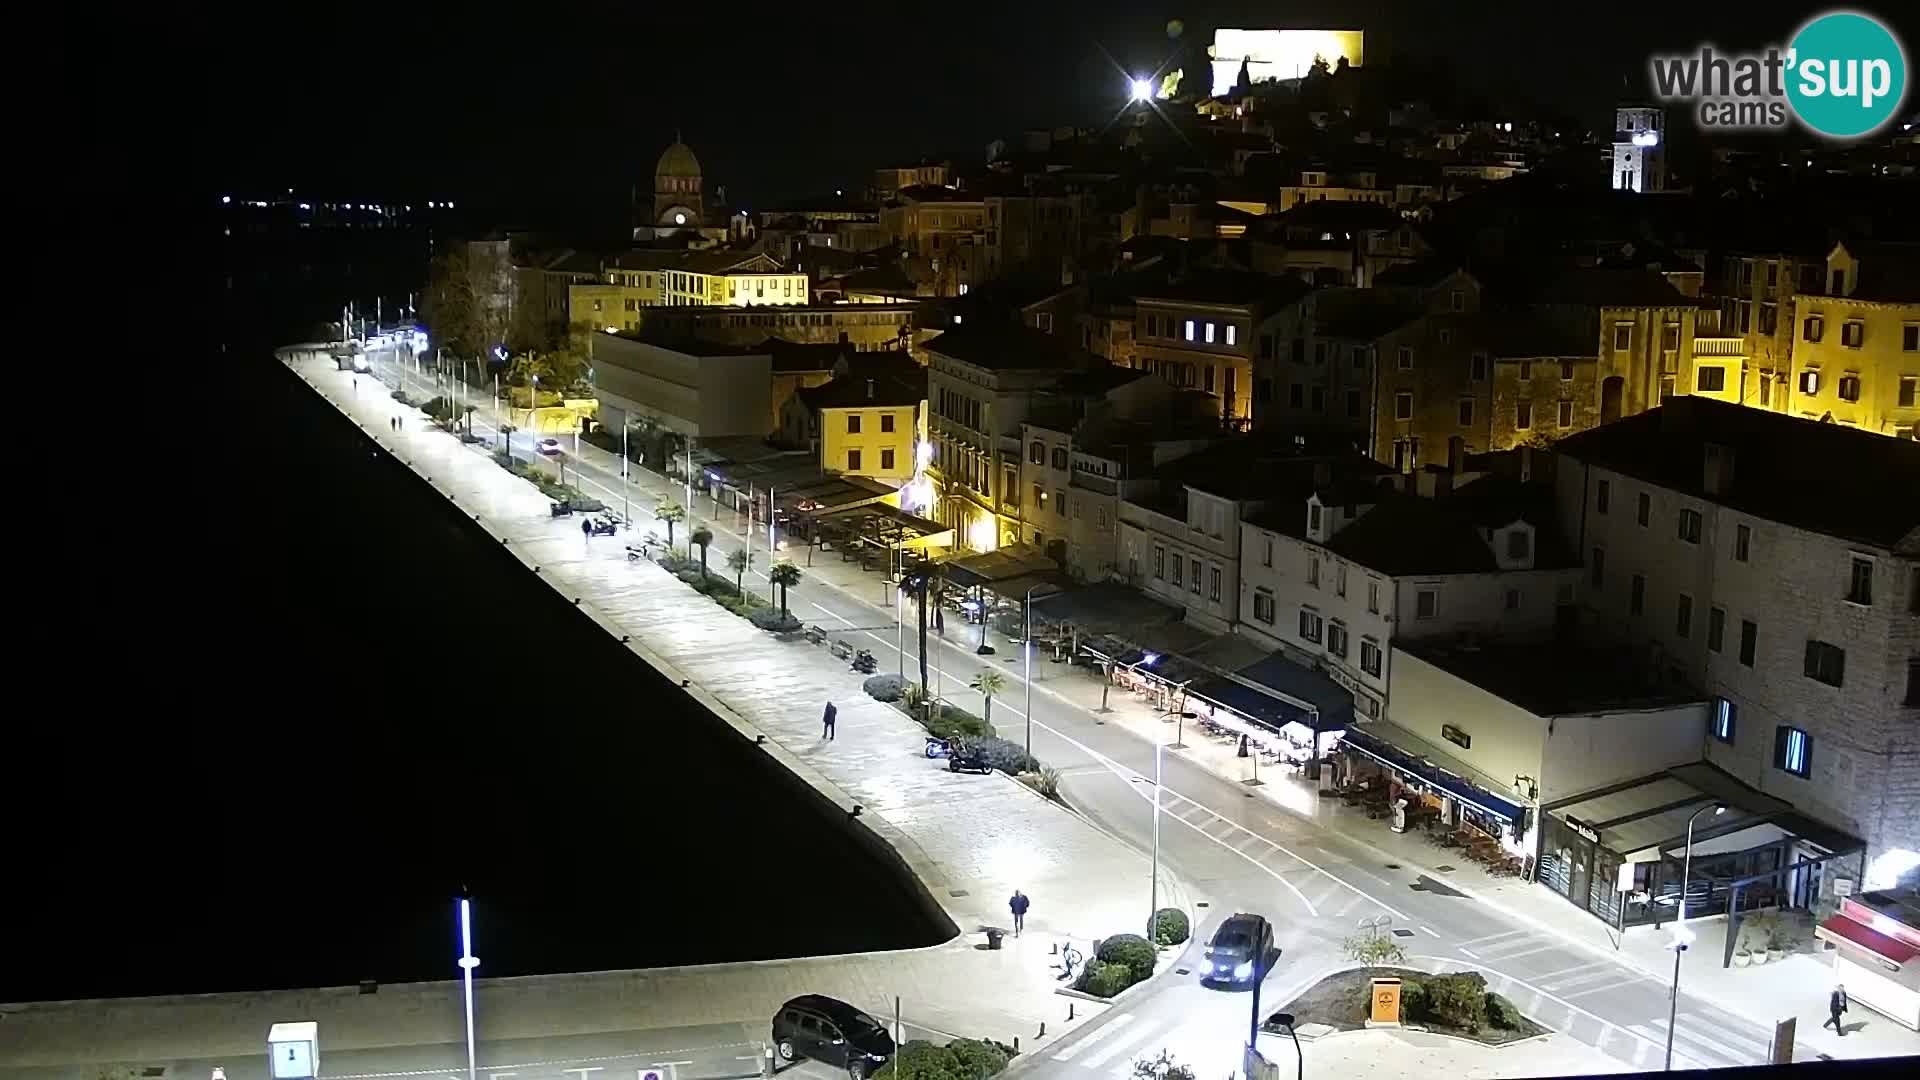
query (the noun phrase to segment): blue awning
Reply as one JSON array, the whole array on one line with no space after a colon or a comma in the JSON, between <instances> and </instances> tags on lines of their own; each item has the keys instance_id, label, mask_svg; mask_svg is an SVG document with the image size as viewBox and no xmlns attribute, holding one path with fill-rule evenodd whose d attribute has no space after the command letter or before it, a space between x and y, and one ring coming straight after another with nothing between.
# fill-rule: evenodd
<instances>
[{"instance_id":1,"label":"blue awning","mask_svg":"<svg viewBox=\"0 0 1920 1080\"><path fill-rule=\"evenodd\" d=\"M1201 699L1232 710L1257 725L1277 732L1287 723L1299 723L1312 726L1313 718L1310 713L1278 698L1225 678L1214 678L1188 688L1188 697Z\"/></svg>"},{"instance_id":2,"label":"blue awning","mask_svg":"<svg viewBox=\"0 0 1920 1080\"><path fill-rule=\"evenodd\" d=\"M1408 753L1368 734L1348 728L1341 738L1345 745L1377 760L1419 782L1438 789L1457 800L1510 823L1520 823L1524 818L1523 808L1417 756Z\"/></svg>"}]
</instances>

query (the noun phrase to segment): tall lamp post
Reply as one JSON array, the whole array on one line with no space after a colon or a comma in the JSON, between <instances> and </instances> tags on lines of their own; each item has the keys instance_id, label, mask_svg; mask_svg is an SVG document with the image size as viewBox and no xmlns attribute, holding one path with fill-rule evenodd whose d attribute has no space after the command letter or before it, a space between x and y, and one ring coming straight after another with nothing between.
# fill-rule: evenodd
<instances>
[{"instance_id":1,"label":"tall lamp post","mask_svg":"<svg viewBox=\"0 0 1920 1080\"><path fill-rule=\"evenodd\" d=\"M1670 947L1675 951L1675 961L1670 996L1670 1007L1665 1056L1664 1071L1671 1071L1681 964L1681 960L1691 941L1691 932L1686 929L1687 893L1690 876L1690 864L1694 827L1699 816L1710 811L1716 816L1726 812L1726 803L1717 803L1699 808L1688 818L1684 856L1682 887L1678 899L1678 912L1673 941Z\"/></svg>"},{"instance_id":2,"label":"tall lamp post","mask_svg":"<svg viewBox=\"0 0 1920 1080\"><path fill-rule=\"evenodd\" d=\"M1160 822L1162 801L1161 796L1164 744L1156 742L1154 757L1155 769L1153 791L1152 838L1152 879L1150 885L1150 908L1147 926L1147 938L1150 943L1157 943L1157 891L1159 871L1159 848Z\"/></svg>"},{"instance_id":3,"label":"tall lamp post","mask_svg":"<svg viewBox=\"0 0 1920 1080\"><path fill-rule=\"evenodd\" d=\"M1304 1074L1304 1064L1303 1057L1294 1028L1294 1017L1291 1013L1276 1013L1272 1019L1276 1023L1284 1027L1292 1040L1296 1051L1297 1071L1296 1073L1298 1080L1303 1080Z\"/></svg>"},{"instance_id":4,"label":"tall lamp post","mask_svg":"<svg viewBox=\"0 0 1920 1080\"><path fill-rule=\"evenodd\" d=\"M457 961L463 972L467 1051L469 1066L469 1080L476 1080L475 1045L473 1014L473 972L480 962L478 958L472 955L471 938L470 899L463 897L459 900L459 912L462 954Z\"/></svg>"},{"instance_id":5,"label":"tall lamp post","mask_svg":"<svg viewBox=\"0 0 1920 1080\"><path fill-rule=\"evenodd\" d=\"M1031 737L1032 729L1032 697L1033 691L1032 662L1032 648L1031 641L1033 621L1031 608L1034 590L1043 586L1036 584L1026 591L1023 607L1025 622L1023 640L1025 677L1026 708L1025 729L1025 751L1028 758L1032 757ZM983 621L983 643L985 638Z\"/></svg>"}]
</instances>

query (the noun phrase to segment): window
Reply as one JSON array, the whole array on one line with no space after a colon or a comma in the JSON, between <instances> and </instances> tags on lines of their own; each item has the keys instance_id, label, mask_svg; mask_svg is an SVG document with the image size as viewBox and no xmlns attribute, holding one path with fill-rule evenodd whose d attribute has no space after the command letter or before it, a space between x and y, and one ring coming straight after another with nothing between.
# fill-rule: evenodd
<instances>
[{"instance_id":1,"label":"window","mask_svg":"<svg viewBox=\"0 0 1920 1080\"><path fill-rule=\"evenodd\" d=\"M1196 595L1200 595L1202 584L1202 564L1197 558L1190 561L1190 569L1189 590Z\"/></svg>"},{"instance_id":2,"label":"window","mask_svg":"<svg viewBox=\"0 0 1920 1080\"><path fill-rule=\"evenodd\" d=\"M1858 402L1860 395L1861 381L1859 375L1849 374L1844 374L1837 380L1836 389L1837 396L1843 401L1852 402Z\"/></svg>"},{"instance_id":3,"label":"window","mask_svg":"<svg viewBox=\"0 0 1920 1080\"><path fill-rule=\"evenodd\" d=\"M1184 334L1185 340L1190 341L1195 340L1195 321L1190 319L1185 321L1184 326Z\"/></svg>"},{"instance_id":4,"label":"window","mask_svg":"<svg viewBox=\"0 0 1920 1080\"><path fill-rule=\"evenodd\" d=\"M1841 345L1848 348L1860 348L1863 342L1864 332L1864 324L1858 320L1848 320L1842 323Z\"/></svg>"},{"instance_id":5,"label":"window","mask_svg":"<svg viewBox=\"0 0 1920 1080\"><path fill-rule=\"evenodd\" d=\"M1308 528L1310 533L1316 533L1321 529L1322 513L1323 508L1316 502L1310 502L1308 506Z\"/></svg>"},{"instance_id":6,"label":"window","mask_svg":"<svg viewBox=\"0 0 1920 1080\"><path fill-rule=\"evenodd\" d=\"M1532 377L1532 362L1528 360L1523 360L1519 362L1519 371L1518 376L1520 381L1525 382L1530 381Z\"/></svg>"},{"instance_id":7,"label":"window","mask_svg":"<svg viewBox=\"0 0 1920 1080\"><path fill-rule=\"evenodd\" d=\"M1716 740L1729 744L1734 742L1736 719L1736 708L1732 702L1725 698L1715 698L1709 717L1709 733Z\"/></svg>"},{"instance_id":8,"label":"window","mask_svg":"<svg viewBox=\"0 0 1920 1080\"><path fill-rule=\"evenodd\" d=\"M857 472L861 470L862 464L862 451L858 449L850 449L847 451L848 471Z\"/></svg>"},{"instance_id":9,"label":"window","mask_svg":"<svg viewBox=\"0 0 1920 1080\"><path fill-rule=\"evenodd\" d=\"M1208 599L1216 602L1221 599L1222 583L1222 570L1218 567L1210 567L1208 581Z\"/></svg>"},{"instance_id":10,"label":"window","mask_svg":"<svg viewBox=\"0 0 1920 1080\"><path fill-rule=\"evenodd\" d=\"M1437 616L1437 605L1438 595L1436 589L1421 589L1416 591L1416 617L1420 619L1433 618Z\"/></svg>"},{"instance_id":11,"label":"window","mask_svg":"<svg viewBox=\"0 0 1920 1080\"><path fill-rule=\"evenodd\" d=\"M1644 612L1645 589L1646 582L1644 576L1640 574L1634 574L1631 578L1630 587L1629 610L1630 615L1638 616Z\"/></svg>"},{"instance_id":12,"label":"window","mask_svg":"<svg viewBox=\"0 0 1920 1080\"><path fill-rule=\"evenodd\" d=\"M861 433L861 415L857 413L850 413L847 417L846 433L851 434L857 434Z\"/></svg>"},{"instance_id":13,"label":"window","mask_svg":"<svg viewBox=\"0 0 1920 1080\"><path fill-rule=\"evenodd\" d=\"M1452 333L1450 328L1441 328L1438 332L1438 342L1443 345L1451 344L1452 338Z\"/></svg>"},{"instance_id":14,"label":"window","mask_svg":"<svg viewBox=\"0 0 1920 1080\"><path fill-rule=\"evenodd\" d=\"M1302 609L1299 615L1298 633L1302 639L1316 643L1321 642L1323 634L1323 621L1320 615L1310 610Z\"/></svg>"},{"instance_id":15,"label":"window","mask_svg":"<svg viewBox=\"0 0 1920 1080\"><path fill-rule=\"evenodd\" d=\"M1312 586L1318 588L1320 584L1320 563L1317 556L1309 555L1307 583Z\"/></svg>"},{"instance_id":16,"label":"window","mask_svg":"<svg viewBox=\"0 0 1920 1080\"><path fill-rule=\"evenodd\" d=\"M1364 406L1364 400L1362 394L1359 390L1348 390L1346 394L1347 408L1347 416L1352 417L1361 417Z\"/></svg>"},{"instance_id":17,"label":"window","mask_svg":"<svg viewBox=\"0 0 1920 1080\"><path fill-rule=\"evenodd\" d=\"M1899 383L1897 403L1899 408L1913 408L1920 400L1920 377L1914 376L1901 376Z\"/></svg>"},{"instance_id":18,"label":"window","mask_svg":"<svg viewBox=\"0 0 1920 1080\"><path fill-rule=\"evenodd\" d=\"M1474 381L1484 381L1487 373L1488 357L1485 352L1474 352L1470 360L1470 378Z\"/></svg>"},{"instance_id":19,"label":"window","mask_svg":"<svg viewBox=\"0 0 1920 1080\"><path fill-rule=\"evenodd\" d=\"M1748 620L1742 620L1741 625L1739 660L1742 665L1750 668L1754 667L1757 648L1757 624Z\"/></svg>"},{"instance_id":20,"label":"window","mask_svg":"<svg viewBox=\"0 0 1920 1080\"><path fill-rule=\"evenodd\" d=\"M1703 366L1697 369L1696 378L1696 390L1703 392L1720 392L1725 389L1726 368L1717 366Z\"/></svg>"},{"instance_id":21,"label":"window","mask_svg":"<svg viewBox=\"0 0 1920 1080\"><path fill-rule=\"evenodd\" d=\"M1272 625L1274 621L1274 599L1271 593L1263 589L1255 591L1253 605L1253 612L1255 620L1267 625Z\"/></svg>"},{"instance_id":22,"label":"window","mask_svg":"<svg viewBox=\"0 0 1920 1080\"><path fill-rule=\"evenodd\" d=\"M1411 370L1413 366L1413 351L1411 346L1398 346L1396 354L1398 370Z\"/></svg>"},{"instance_id":23,"label":"window","mask_svg":"<svg viewBox=\"0 0 1920 1080\"><path fill-rule=\"evenodd\" d=\"M1183 586L1183 575L1185 560L1176 553L1171 562L1171 584L1177 588Z\"/></svg>"},{"instance_id":24,"label":"window","mask_svg":"<svg viewBox=\"0 0 1920 1080\"><path fill-rule=\"evenodd\" d=\"M1907 352L1920 351L1920 324L1905 324L1902 329L1902 351Z\"/></svg>"},{"instance_id":25,"label":"window","mask_svg":"<svg viewBox=\"0 0 1920 1080\"><path fill-rule=\"evenodd\" d=\"M1056 489L1054 494L1055 496L1055 512L1064 517L1069 515L1067 496L1066 489Z\"/></svg>"},{"instance_id":26,"label":"window","mask_svg":"<svg viewBox=\"0 0 1920 1080\"><path fill-rule=\"evenodd\" d=\"M1215 341L1216 323L1209 321L1204 324L1204 342L1211 344Z\"/></svg>"},{"instance_id":27,"label":"window","mask_svg":"<svg viewBox=\"0 0 1920 1080\"><path fill-rule=\"evenodd\" d=\"M1335 594L1340 597L1345 597L1347 590L1347 566L1343 563L1336 566Z\"/></svg>"},{"instance_id":28,"label":"window","mask_svg":"<svg viewBox=\"0 0 1920 1080\"><path fill-rule=\"evenodd\" d=\"M1869 559L1856 556L1850 559L1849 588L1846 596L1847 602L1871 607L1872 601L1873 562Z\"/></svg>"},{"instance_id":29,"label":"window","mask_svg":"<svg viewBox=\"0 0 1920 1080\"><path fill-rule=\"evenodd\" d=\"M1298 383L1289 383L1289 405L1296 408L1303 407L1305 399L1304 394L1304 384Z\"/></svg>"},{"instance_id":30,"label":"window","mask_svg":"<svg viewBox=\"0 0 1920 1080\"><path fill-rule=\"evenodd\" d=\"M1154 550L1153 571L1153 578L1165 580L1165 548L1157 545Z\"/></svg>"},{"instance_id":31,"label":"window","mask_svg":"<svg viewBox=\"0 0 1920 1080\"><path fill-rule=\"evenodd\" d=\"M1360 661L1362 670L1365 674L1378 678L1381 671L1381 650L1377 643L1363 638L1360 648Z\"/></svg>"},{"instance_id":32,"label":"window","mask_svg":"<svg viewBox=\"0 0 1920 1080\"><path fill-rule=\"evenodd\" d=\"M1596 546L1593 550L1590 566L1591 572L1590 580L1592 585L1597 588L1604 584L1605 550Z\"/></svg>"},{"instance_id":33,"label":"window","mask_svg":"<svg viewBox=\"0 0 1920 1080\"><path fill-rule=\"evenodd\" d=\"M1726 614L1724 610L1718 607L1710 607L1706 641L1708 649L1715 653L1720 653L1723 649Z\"/></svg>"},{"instance_id":34,"label":"window","mask_svg":"<svg viewBox=\"0 0 1920 1080\"><path fill-rule=\"evenodd\" d=\"M890 448L880 450L880 466L882 471L890 472L894 469L895 455L895 451Z\"/></svg>"},{"instance_id":35,"label":"window","mask_svg":"<svg viewBox=\"0 0 1920 1080\"><path fill-rule=\"evenodd\" d=\"M1235 345L1237 337L1236 328L1235 324L1227 324L1225 327L1225 343L1230 346Z\"/></svg>"},{"instance_id":36,"label":"window","mask_svg":"<svg viewBox=\"0 0 1920 1080\"><path fill-rule=\"evenodd\" d=\"M1520 401L1516 405L1515 429L1520 430L1529 430L1532 422L1532 403L1527 401Z\"/></svg>"},{"instance_id":37,"label":"window","mask_svg":"<svg viewBox=\"0 0 1920 1080\"><path fill-rule=\"evenodd\" d=\"M1778 309L1775 303L1769 302L1760 304L1760 316L1758 322L1759 333L1771 337L1776 333L1778 326Z\"/></svg>"},{"instance_id":38,"label":"window","mask_svg":"<svg viewBox=\"0 0 1920 1080\"><path fill-rule=\"evenodd\" d=\"M1523 560L1528 558L1530 554L1530 534L1523 529L1515 528L1507 534L1507 555L1510 560Z\"/></svg>"},{"instance_id":39,"label":"window","mask_svg":"<svg viewBox=\"0 0 1920 1080\"><path fill-rule=\"evenodd\" d=\"M1045 462L1045 448L1043 443L1037 439L1030 443L1029 454L1029 459L1032 464L1039 465Z\"/></svg>"},{"instance_id":40,"label":"window","mask_svg":"<svg viewBox=\"0 0 1920 1080\"><path fill-rule=\"evenodd\" d=\"M1637 503L1636 518L1639 525L1646 528L1650 523L1650 493L1642 492L1637 497Z\"/></svg>"},{"instance_id":41,"label":"window","mask_svg":"<svg viewBox=\"0 0 1920 1080\"><path fill-rule=\"evenodd\" d=\"M1504 606L1505 610L1512 611L1520 610L1521 602L1521 592L1517 589L1510 588L1505 590Z\"/></svg>"},{"instance_id":42,"label":"window","mask_svg":"<svg viewBox=\"0 0 1920 1080\"><path fill-rule=\"evenodd\" d=\"M1805 395L1818 395L1820 383L1820 372L1815 369L1801 372L1799 378L1799 391Z\"/></svg>"},{"instance_id":43,"label":"window","mask_svg":"<svg viewBox=\"0 0 1920 1080\"><path fill-rule=\"evenodd\" d=\"M1680 328L1678 324L1666 324L1662 330L1662 351L1670 353L1675 352L1679 349ZM1750 310L1750 304L1745 304L1743 308L1743 333L1745 329L1746 312Z\"/></svg>"},{"instance_id":44,"label":"window","mask_svg":"<svg viewBox=\"0 0 1920 1080\"><path fill-rule=\"evenodd\" d=\"M1213 365L1209 364L1202 367L1203 381L1202 388L1205 392L1210 393L1214 392L1215 369Z\"/></svg>"},{"instance_id":45,"label":"window","mask_svg":"<svg viewBox=\"0 0 1920 1080\"><path fill-rule=\"evenodd\" d=\"M896 419L893 413L882 413L880 417L880 430L884 433L893 433L895 430L895 423Z\"/></svg>"},{"instance_id":46,"label":"window","mask_svg":"<svg viewBox=\"0 0 1920 1080\"><path fill-rule=\"evenodd\" d=\"M1573 424L1573 402L1569 400L1563 400L1558 403L1557 418L1558 425L1563 429L1570 428Z\"/></svg>"},{"instance_id":47,"label":"window","mask_svg":"<svg viewBox=\"0 0 1920 1080\"><path fill-rule=\"evenodd\" d=\"M1811 738L1804 730L1784 725L1777 728L1774 755L1774 767L1802 778L1809 778L1811 770Z\"/></svg>"},{"instance_id":48,"label":"window","mask_svg":"<svg viewBox=\"0 0 1920 1080\"><path fill-rule=\"evenodd\" d=\"M1734 551L1734 560L1743 563L1750 561L1751 538L1752 534L1750 526L1740 523L1736 528Z\"/></svg>"},{"instance_id":49,"label":"window","mask_svg":"<svg viewBox=\"0 0 1920 1080\"><path fill-rule=\"evenodd\" d=\"M1044 507L1047 496L1046 490L1038 483L1032 485L1033 501L1033 505L1037 508Z\"/></svg>"},{"instance_id":50,"label":"window","mask_svg":"<svg viewBox=\"0 0 1920 1080\"><path fill-rule=\"evenodd\" d=\"M1817 343L1822 340L1824 327L1823 317L1819 315L1809 315L1803 321L1803 337L1806 342Z\"/></svg>"},{"instance_id":51,"label":"window","mask_svg":"<svg viewBox=\"0 0 1920 1080\"><path fill-rule=\"evenodd\" d=\"M1613 347L1615 351L1626 351L1631 348L1632 330L1632 325L1627 322L1615 325L1613 339Z\"/></svg>"},{"instance_id":52,"label":"window","mask_svg":"<svg viewBox=\"0 0 1920 1080\"><path fill-rule=\"evenodd\" d=\"M1273 541L1271 537L1266 537L1264 543L1263 566L1269 567L1273 567Z\"/></svg>"},{"instance_id":53,"label":"window","mask_svg":"<svg viewBox=\"0 0 1920 1080\"><path fill-rule=\"evenodd\" d=\"M1450 293L1450 310L1454 312L1461 312L1465 310L1465 298L1463 293L1459 290L1452 290Z\"/></svg>"},{"instance_id":54,"label":"window","mask_svg":"<svg viewBox=\"0 0 1920 1080\"><path fill-rule=\"evenodd\" d=\"M1413 396L1411 391L1397 391L1394 397L1394 419L1403 421L1411 419L1413 410L1412 401Z\"/></svg>"},{"instance_id":55,"label":"window","mask_svg":"<svg viewBox=\"0 0 1920 1080\"><path fill-rule=\"evenodd\" d=\"M1348 651L1348 636L1347 631L1343 624L1338 621L1333 621L1328 624L1326 646L1329 654L1342 660L1346 659Z\"/></svg>"},{"instance_id":56,"label":"window","mask_svg":"<svg viewBox=\"0 0 1920 1080\"><path fill-rule=\"evenodd\" d=\"M1458 422L1460 426L1470 427L1473 422L1474 403L1472 399L1463 399L1458 404Z\"/></svg>"},{"instance_id":57,"label":"window","mask_svg":"<svg viewBox=\"0 0 1920 1080\"><path fill-rule=\"evenodd\" d=\"M1051 453L1051 465L1056 470L1067 470L1069 466L1069 458L1067 450L1062 447L1055 447Z\"/></svg>"},{"instance_id":58,"label":"window","mask_svg":"<svg viewBox=\"0 0 1920 1080\"><path fill-rule=\"evenodd\" d=\"M1701 535L1702 518L1699 512L1689 509L1683 509L1678 516L1678 538L1685 542L1696 545L1700 543Z\"/></svg>"},{"instance_id":59,"label":"window","mask_svg":"<svg viewBox=\"0 0 1920 1080\"><path fill-rule=\"evenodd\" d=\"M1607 514L1610 506L1610 481L1606 479L1597 480L1595 509L1597 514Z\"/></svg>"},{"instance_id":60,"label":"window","mask_svg":"<svg viewBox=\"0 0 1920 1080\"><path fill-rule=\"evenodd\" d=\"M1379 603L1380 587L1378 582L1370 581L1368 585L1368 594L1367 609L1369 613L1378 614L1380 610Z\"/></svg>"},{"instance_id":61,"label":"window","mask_svg":"<svg viewBox=\"0 0 1920 1080\"><path fill-rule=\"evenodd\" d=\"M1675 631L1676 636L1684 640L1690 638L1693 603L1692 597L1685 594L1678 594L1677 601Z\"/></svg>"},{"instance_id":62,"label":"window","mask_svg":"<svg viewBox=\"0 0 1920 1080\"><path fill-rule=\"evenodd\" d=\"M1035 314L1035 328L1046 333L1052 333L1053 316L1051 312L1040 312ZM966 287L962 285L962 296Z\"/></svg>"}]
</instances>

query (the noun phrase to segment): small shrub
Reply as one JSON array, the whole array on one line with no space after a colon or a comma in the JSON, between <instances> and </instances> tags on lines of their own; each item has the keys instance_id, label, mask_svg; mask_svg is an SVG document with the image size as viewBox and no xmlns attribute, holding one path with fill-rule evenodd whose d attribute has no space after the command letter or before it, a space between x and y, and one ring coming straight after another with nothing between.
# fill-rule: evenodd
<instances>
[{"instance_id":1,"label":"small shrub","mask_svg":"<svg viewBox=\"0 0 1920 1080\"><path fill-rule=\"evenodd\" d=\"M1488 1022L1494 1027L1504 1030L1516 1030L1523 1026L1523 1019L1517 1007L1508 999L1494 992L1488 992L1486 996L1486 1013Z\"/></svg>"},{"instance_id":2,"label":"small shrub","mask_svg":"<svg viewBox=\"0 0 1920 1080\"><path fill-rule=\"evenodd\" d=\"M1185 911L1173 908L1162 908L1155 913L1152 924L1156 945L1178 945L1187 941L1190 935L1190 923Z\"/></svg>"},{"instance_id":3,"label":"small shrub","mask_svg":"<svg viewBox=\"0 0 1920 1080\"><path fill-rule=\"evenodd\" d=\"M1009 1063L1009 1056L995 1044L977 1039L963 1038L951 1041L945 1047L953 1057L956 1070L966 1080L985 1080L1004 1071Z\"/></svg>"},{"instance_id":4,"label":"small shrub","mask_svg":"<svg viewBox=\"0 0 1920 1080\"><path fill-rule=\"evenodd\" d=\"M1060 780L1058 770L1043 766L1037 770L1020 774L1018 779L1048 799L1059 801L1058 791Z\"/></svg>"},{"instance_id":5,"label":"small shrub","mask_svg":"<svg viewBox=\"0 0 1920 1080\"><path fill-rule=\"evenodd\" d=\"M901 698L908 683L904 678L896 674L882 674L869 677L863 681L863 689L868 695L881 702L894 702Z\"/></svg>"},{"instance_id":6,"label":"small shrub","mask_svg":"<svg viewBox=\"0 0 1920 1080\"><path fill-rule=\"evenodd\" d=\"M1105 939L1100 943L1097 953L1098 958L1109 963L1125 964L1131 971L1135 982L1143 981L1152 975L1156 957L1155 948L1141 936L1132 934L1117 934Z\"/></svg>"},{"instance_id":7,"label":"small shrub","mask_svg":"<svg viewBox=\"0 0 1920 1080\"><path fill-rule=\"evenodd\" d=\"M963 710L947 706L939 706L923 721L931 734L946 739L987 737L994 735L994 728L984 720Z\"/></svg>"},{"instance_id":8,"label":"small shrub","mask_svg":"<svg viewBox=\"0 0 1920 1080\"><path fill-rule=\"evenodd\" d=\"M972 739L970 745L977 747L993 769L1012 775L1032 771L1037 765L1036 760L1026 754L1021 745L993 735L987 735Z\"/></svg>"},{"instance_id":9,"label":"small shrub","mask_svg":"<svg viewBox=\"0 0 1920 1080\"><path fill-rule=\"evenodd\" d=\"M755 626L763 630L774 632L790 632L799 630L802 626L801 620L789 614L783 613L776 607L762 607L754 610L748 617Z\"/></svg>"},{"instance_id":10,"label":"small shrub","mask_svg":"<svg viewBox=\"0 0 1920 1080\"><path fill-rule=\"evenodd\" d=\"M939 1046L925 1040L911 1040L897 1048L896 1055L873 1074L874 1080L965 1080L958 1073L953 1055L943 1046Z\"/></svg>"},{"instance_id":11,"label":"small shrub","mask_svg":"<svg viewBox=\"0 0 1920 1080\"><path fill-rule=\"evenodd\" d=\"M1401 1012L1402 1020L1408 1022L1425 1021L1429 1015L1429 1006L1425 984L1421 981L1413 980L1404 980L1401 989Z\"/></svg>"},{"instance_id":12,"label":"small shrub","mask_svg":"<svg viewBox=\"0 0 1920 1080\"><path fill-rule=\"evenodd\" d=\"M1371 968L1402 964L1406 962L1406 950L1394 939L1383 934L1369 931L1350 936L1342 940L1341 949L1348 959Z\"/></svg>"},{"instance_id":13,"label":"small shrub","mask_svg":"<svg viewBox=\"0 0 1920 1080\"><path fill-rule=\"evenodd\" d=\"M1477 1032L1487 1021L1487 994L1484 977L1476 973L1468 972L1431 977L1426 983L1427 997L1431 1019L1441 1023L1471 1033Z\"/></svg>"},{"instance_id":14,"label":"small shrub","mask_svg":"<svg viewBox=\"0 0 1920 1080\"><path fill-rule=\"evenodd\" d=\"M1132 1075L1135 1080L1195 1080L1195 1074L1192 1068L1173 1059L1168 1050L1162 1048L1157 1057L1141 1056L1132 1063Z\"/></svg>"},{"instance_id":15,"label":"small shrub","mask_svg":"<svg viewBox=\"0 0 1920 1080\"><path fill-rule=\"evenodd\" d=\"M674 576L697 591L705 592L704 585L699 568L696 566L691 568L687 568L676 571Z\"/></svg>"},{"instance_id":16,"label":"small shrub","mask_svg":"<svg viewBox=\"0 0 1920 1080\"><path fill-rule=\"evenodd\" d=\"M1085 965L1076 984L1076 989L1101 997L1111 997L1124 990L1134 982L1131 968L1124 964L1094 959Z\"/></svg>"}]
</instances>

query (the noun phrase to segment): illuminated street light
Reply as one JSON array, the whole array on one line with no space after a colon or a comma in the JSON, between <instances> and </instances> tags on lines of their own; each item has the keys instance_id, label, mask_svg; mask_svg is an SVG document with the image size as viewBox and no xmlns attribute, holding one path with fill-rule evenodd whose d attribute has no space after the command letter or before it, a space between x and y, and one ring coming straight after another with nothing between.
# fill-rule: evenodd
<instances>
[{"instance_id":1,"label":"illuminated street light","mask_svg":"<svg viewBox=\"0 0 1920 1080\"><path fill-rule=\"evenodd\" d=\"M1145 102L1151 99L1153 95L1153 88L1151 80L1145 79L1132 79L1130 86L1130 95L1132 100L1138 102Z\"/></svg>"},{"instance_id":2,"label":"illuminated street light","mask_svg":"<svg viewBox=\"0 0 1920 1080\"><path fill-rule=\"evenodd\" d=\"M469 1080L475 1080L476 1069L475 1058L475 1042L473 1016L473 972L480 962L472 953L471 938L470 903L469 898L463 897L459 900L459 910L462 953L457 962L463 972L467 1052L469 1063Z\"/></svg>"},{"instance_id":3,"label":"illuminated street light","mask_svg":"<svg viewBox=\"0 0 1920 1080\"><path fill-rule=\"evenodd\" d=\"M1694 826L1698 817L1709 810L1717 817L1728 809L1724 802L1698 808L1688 819L1683 864L1682 888L1678 898L1678 911L1674 931L1674 938L1670 946L1676 955L1670 995L1670 1009L1664 1070L1672 1071L1673 1034L1677 1013L1681 959L1694 937L1691 931L1686 927L1687 897Z\"/></svg>"}]
</instances>

